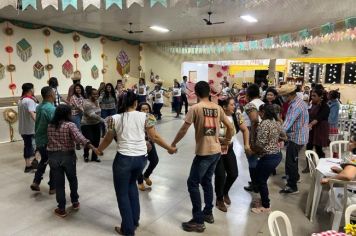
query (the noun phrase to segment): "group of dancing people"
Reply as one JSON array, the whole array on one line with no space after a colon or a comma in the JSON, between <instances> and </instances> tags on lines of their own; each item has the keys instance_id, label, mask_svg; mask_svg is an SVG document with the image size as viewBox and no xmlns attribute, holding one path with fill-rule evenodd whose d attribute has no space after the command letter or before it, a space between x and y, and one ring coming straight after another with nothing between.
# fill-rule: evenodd
<instances>
[{"instance_id":1,"label":"group of dancing people","mask_svg":"<svg viewBox=\"0 0 356 236\"><path fill-rule=\"evenodd\" d=\"M72 209L76 210L80 208L76 167L77 159L75 149L84 148L84 161L89 162L89 150L92 150L91 161L100 162L99 156L103 156L106 148L115 140L117 152L113 164L113 180L122 222L120 227L114 227L117 233L123 235L134 235L140 219L140 209L138 189L145 190L144 180L147 185L153 185L150 176L158 161L155 143L168 151L169 155L178 152L176 147L193 123L195 130L195 155L187 182L188 190L193 207L192 212L194 218L181 224L185 231L204 232L206 223L214 223L213 208L213 191L212 178L215 173L216 208L227 213L228 205L232 204L229 194L230 189L238 176L238 168L232 140L235 135L241 131L243 138L244 149L248 160L251 180L244 190L258 192L261 198L253 203L251 211L258 214L271 211L267 181L281 162L283 142L286 149L285 171L287 184L280 192L284 194L293 194L298 192L297 184L299 179L298 162L298 153L305 144L310 148L315 147L320 154L320 146L313 133L325 128L325 114L331 115L331 104L328 112L322 112L323 116L313 114L312 109L328 109L323 107L328 102L325 90L320 91L320 86L309 91L301 91L296 85L284 85L279 88L270 87L263 92L258 84L252 84L244 89L246 104L242 108L235 96L227 94L219 98L218 104L211 101L211 87L208 82L201 81L195 84L194 92L197 97L197 103L189 108L187 104L184 122L170 145L157 133L155 126L161 117L160 109L164 104L157 106L155 102L152 110L148 100L148 89L143 79L131 89L124 89L123 82L118 82L115 90L112 84L104 84L98 89L88 86L84 89L80 83L80 75L73 78L73 85L69 88L68 99L63 99L58 92L58 80L54 78L49 79L49 85L40 89L43 100L39 105L35 97L33 84L25 83L22 87L23 92L18 104L19 112L19 131L24 141L25 172L31 172L36 165L32 140L35 139L36 149L41 155L31 188L34 191L40 191L40 184L48 163L50 167L50 178L49 182L50 194L56 194L57 206L54 212L61 217L66 217L65 175L70 185ZM172 100L176 105L178 117L187 91L182 89L186 84L187 77L183 77L181 85L177 80L171 92L175 93L175 88L180 88L180 99ZM154 91L154 102L162 98L165 92L160 84L156 84ZM199 186L203 186L205 205L203 209ZM328 96L331 103L334 97L338 102L338 94L330 92ZM143 174L147 161L151 162ZM304 95L312 97L306 102ZM161 97L156 97L157 92Z\"/></svg>"}]
</instances>

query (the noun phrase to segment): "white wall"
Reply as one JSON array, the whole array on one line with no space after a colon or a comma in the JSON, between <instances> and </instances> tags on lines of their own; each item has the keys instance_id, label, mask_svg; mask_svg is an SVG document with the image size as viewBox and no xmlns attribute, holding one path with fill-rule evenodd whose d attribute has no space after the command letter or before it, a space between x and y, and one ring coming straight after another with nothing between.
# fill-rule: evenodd
<instances>
[{"instance_id":1,"label":"white wall","mask_svg":"<svg viewBox=\"0 0 356 236\"><path fill-rule=\"evenodd\" d=\"M208 64L198 63L183 62L182 65L182 69L181 67L182 72L181 75L184 76L188 76L189 78L189 71L196 71L197 73L197 82L200 81L208 81Z\"/></svg>"}]
</instances>

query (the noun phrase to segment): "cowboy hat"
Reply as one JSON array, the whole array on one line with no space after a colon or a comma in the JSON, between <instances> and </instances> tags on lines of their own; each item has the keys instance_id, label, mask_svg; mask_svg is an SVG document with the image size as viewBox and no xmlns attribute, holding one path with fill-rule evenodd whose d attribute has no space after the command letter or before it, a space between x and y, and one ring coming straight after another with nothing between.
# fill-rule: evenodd
<instances>
[{"instance_id":1,"label":"cowboy hat","mask_svg":"<svg viewBox=\"0 0 356 236\"><path fill-rule=\"evenodd\" d=\"M284 84L286 85L282 85L279 89L277 89L278 94L281 96L287 95L292 93L296 91L297 88L296 85L288 84Z\"/></svg>"}]
</instances>

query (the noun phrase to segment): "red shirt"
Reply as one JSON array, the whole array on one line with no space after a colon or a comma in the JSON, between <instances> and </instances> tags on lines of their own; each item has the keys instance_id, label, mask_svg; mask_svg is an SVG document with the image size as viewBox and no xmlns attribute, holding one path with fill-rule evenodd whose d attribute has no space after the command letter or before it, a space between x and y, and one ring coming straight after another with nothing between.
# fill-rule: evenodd
<instances>
[{"instance_id":1,"label":"red shirt","mask_svg":"<svg viewBox=\"0 0 356 236\"><path fill-rule=\"evenodd\" d=\"M78 143L85 145L89 143L89 140L84 137L73 122L63 122L57 130L54 125L50 124L48 126L48 141L47 150L50 151L71 151L75 149L75 144Z\"/></svg>"}]
</instances>

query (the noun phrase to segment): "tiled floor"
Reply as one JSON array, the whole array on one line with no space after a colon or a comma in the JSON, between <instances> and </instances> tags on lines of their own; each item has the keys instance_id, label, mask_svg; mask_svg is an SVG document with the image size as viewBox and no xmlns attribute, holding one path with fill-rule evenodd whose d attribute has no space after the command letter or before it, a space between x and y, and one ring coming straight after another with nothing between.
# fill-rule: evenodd
<instances>
[{"instance_id":1,"label":"tiled floor","mask_svg":"<svg viewBox=\"0 0 356 236\"><path fill-rule=\"evenodd\" d=\"M25 236L34 235L38 236L109 235L115 235L113 227L121 222L113 186L111 167L115 152L114 143L109 147L102 159L102 163L83 163L82 152L78 152L79 161L77 166L81 207L80 212L74 212L64 219L59 218L53 215L53 210L56 206L55 196L48 195L48 177L47 172L41 187L41 193L33 193L29 188L34 174L23 174L22 142L7 144L1 144L0 167L0 235L8 235ZM160 161L152 177L153 185L151 190L144 192L140 192L141 208L141 220L137 235L148 236L167 236L194 235L194 233L186 233L180 228L181 222L191 219L191 205L186 185L186 181L193 156L194 148L194 128L192 127L183 141L178 145L179 153L170 157L164 150L158 148ZM215 224L206 226L205 235L221 235L242 236L269 235L267 223L268 215L255 215L250 212L251 195L242 189L249 179L246 159L245 155L238 155L239 176L232 189L230 195L233 203L226 214L214 208ZM281 179L284 166L282 162L278 169L278 175L270 178L269 183L271 201L273 210L283 210L291 219L294 235L302 236L330 228L329 215L325 214L321 206L315 223L310 223L304 215L304 211L309 183L309 175L302 175L302 182L300 186L300 194L292 196L282 196L278 192L283 183ZM164 138L171 142L183 120L174 119L172 114L167 114L157 128ZM70 195L67 191L67 200ZM301 166L306 162L302 161Z\"/></svg>"}]
</instances>

